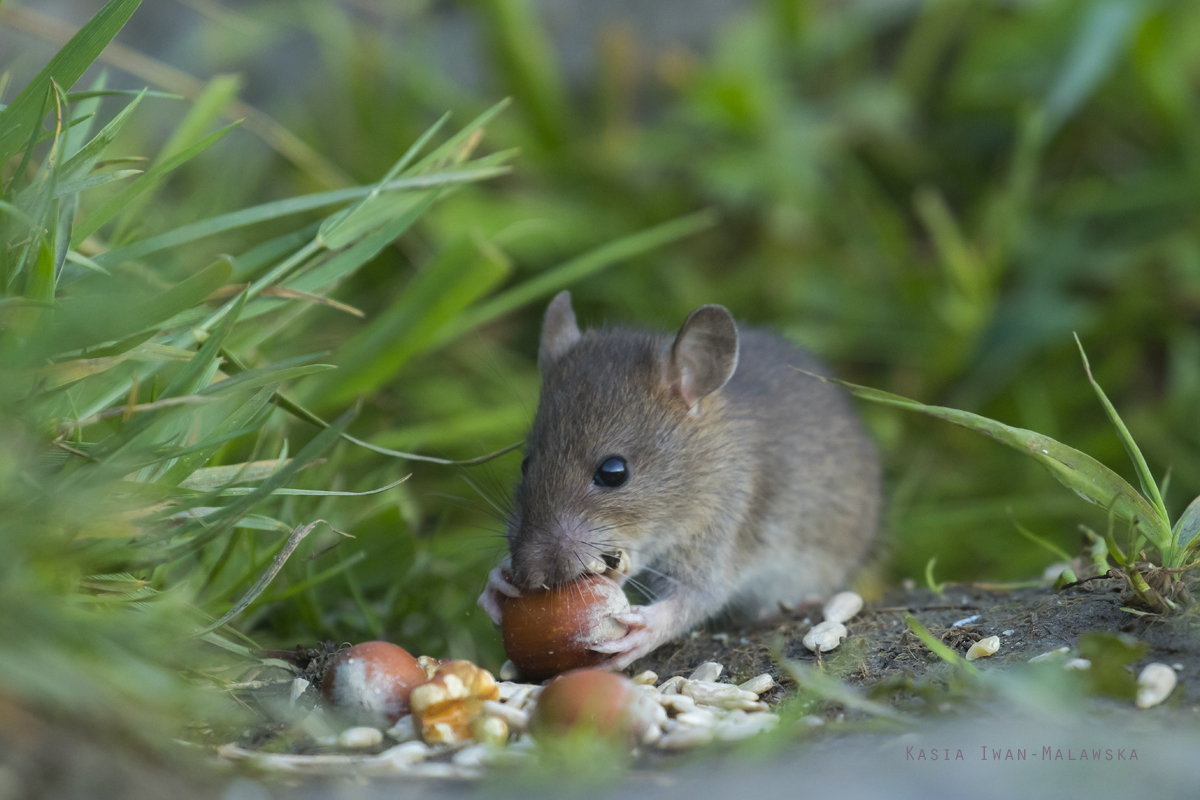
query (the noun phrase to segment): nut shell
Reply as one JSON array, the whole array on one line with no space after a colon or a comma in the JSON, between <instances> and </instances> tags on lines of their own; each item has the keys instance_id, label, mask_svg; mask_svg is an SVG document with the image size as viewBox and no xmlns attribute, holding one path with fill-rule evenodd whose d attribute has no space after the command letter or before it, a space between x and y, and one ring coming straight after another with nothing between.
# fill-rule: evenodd
<instances>
[{"instance_id":1,"label":"nut shell","mask_svg":"<svg viewBox=\"0 0 1200 800\"><path fill-rule=\"evenodd\" d=\"M558 737L577 730L586 729L604 738L619 739L636 736L638 723L633 709L639 694L636 686L627 678L619 674L600 669L580 669L564 673L548 683L540 695L530 721L530 729L536 737Z\"/></svg>"},{"instance_id":2,"label":"nut shell","mask_svg":"<svg viewBox=\"0 0 1200 800\"><path fill-rule=\"evenodd\" d=\"M387 727L409 711L409 697L412 689L426 682L426 676L414 657L402 648L389 642L372 641L356 645L338 653L331 662L322 681L322 694L326 705L350 721L362 724Z\"/></svg>"},{"instance_id":3,"label":"nut shell","mask_svg":"<svg viewBox=\"0 0 1200 800\"><path fill-rule=\"evenodd\" d=\"M588 649L593 644L622 638L627 632L626 627L610 618L614 614L628 611L630 607L620 586L606 576L591 574L547 591L523 593L519 598L505 598L501 628L506 653L522 675L529 680L540 681L568 670L598 665L607 660L608 656Z\"/></svg>"}]
</instances>

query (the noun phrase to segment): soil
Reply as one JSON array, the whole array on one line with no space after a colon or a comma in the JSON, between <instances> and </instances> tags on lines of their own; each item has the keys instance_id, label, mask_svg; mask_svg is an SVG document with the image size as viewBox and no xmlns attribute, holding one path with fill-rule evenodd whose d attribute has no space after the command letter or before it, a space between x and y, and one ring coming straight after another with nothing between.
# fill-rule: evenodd
<instances>
[{"instance_id":1,"label":"soil","mask_svg":"<svg viewBox=\"0 0 1200 800\"><path fill-rule=\"evenodd\" d=\"M946 584L940 594L927 589L895 589L865 608L846 625L850 635L839 649L821 656L843 682L866 690L907 686L946 674L945 664L910 631L904 616L910 614L951 648L964 656L973 642L992 635L1000 636L1001 649L985 661L988 669L1022 662L1057 648L1068 647L1077 656L1080 635L1094 632L1122 633L1148 646L1144 655L1130 662L1134 675L1144 664L1157 661L1175 666L1179 683L1173 705L1194 703L1200 695L1200 618L1194 612L1171 616L1141 615L1125 609L1128 602L1122 581L1101 576L1057 591L1044 587L1008 589L994 584ZM651 669L664 679L674 675L686 675L706 660L721 663L734 682L770 672L781 685L768 700L782 699L793 682L780 664L780 657L816 665L818 657L802 645L802 636L822 618L819 605L793 610L765 623L693 632L691 636L660 648L631 667L631 673ZM826 715L841 713L835 704Z\"/></svg>"}]
</instances>

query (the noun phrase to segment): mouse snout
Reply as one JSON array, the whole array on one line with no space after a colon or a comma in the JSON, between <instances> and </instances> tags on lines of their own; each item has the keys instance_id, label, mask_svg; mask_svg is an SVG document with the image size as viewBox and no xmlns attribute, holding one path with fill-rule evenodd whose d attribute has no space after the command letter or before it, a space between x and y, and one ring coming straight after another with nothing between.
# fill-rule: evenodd
<instances>
[{"instance_id":1,"label":"mouse snout","mask_svg":"<svg viewBox=\"0 0 1200 800\"><path fill-rule=\"evenodd\" d=\"M567 583L586 573L602 573L609 569L613 549L591 539L596 526L577 517L557 520L545 525L532 524L523 520L521 530L512 547L513 579L518 588L531 590Z\"/></svg>"}]
</instances>

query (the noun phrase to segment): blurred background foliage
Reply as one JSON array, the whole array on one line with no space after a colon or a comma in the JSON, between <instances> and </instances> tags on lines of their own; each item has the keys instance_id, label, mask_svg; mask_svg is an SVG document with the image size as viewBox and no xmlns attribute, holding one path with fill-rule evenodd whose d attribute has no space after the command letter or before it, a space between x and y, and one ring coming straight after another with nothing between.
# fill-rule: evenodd
<instances>
[{"instance_id":1,"label":"blurred background foliage","mask_svg":"<svg viewBox=\"0 0 1200 800\"><path fill-rule=\"evenodd\" d=\"M56 393L51 411L30 412L26 394L6 393L5 491L28 482L63 501L31 511L15 496L5 503L76 540L91 535L89 494L114 485L70 477L86 471L61 447L46 456L56 420L157 399L179 363L212 334L195 326L316 236L320 215L274 216L163 250L138 246L166 232L262 203L376 182L445 111L453 114L438 143L507 96L514 100L477 136L458 141L437 172L475 158L483 170L439 193L409 191L424 213L363 251L331 281L304 280L358 245L327 249L284 286L337 302L267 293L246 304L224 343L244 367L268 371L307 353L339 370L262 379L327 421L360 406L347 431L376 447L467 460L519 441L537 404L536 341L545 300L568 285L584 324L628 322L673 330L694 306L719 301L744 321L778 330L824 357L841 377L931 403L956 406L1053 436L1133 478L1121 445L1087 383L1070 332L1078 330L1097 376L1158 474L1172 470L1167 505L1174 517L1200 490L1200 49L1200 6L1188 0L770 0L705 4L705 26L678 7L679 33L642 5L484 0L439 3L360 0L178 0L140 9L102 61L109 86L174 92L188 99L143 98L105 157L140 155L159 165L235 118L245 122L176 170L82 192L75 230L108 201L119 211L70 245L113 278L74 264L58 292L163 291L233 253L222 290L149 340L186 351L134 378L130 358L113 384ZM363 492L410 480L368 497L281 495L272 487L170 556L147 558L141 542L87 554L64 580L47 555L40 572L56 591L100 569L133 579L162 630L217 620L251 587L298 526L323 518L353 540L318 527L231 627L263 647L388 638L416 652L500 664L500 640L474 602L503 547L501 517L521 458L515 453L476 467L445 466L386 455L330 436L284 484L294 490ZM887 460L889 501L882 561L887 578L918 577L934 555L939 579L1018 580L1036 575L1052 558L1018 535L1008 515L1074 553L1080 521L1101 529L1104 517L1062 489L1034 462L963 430L881 407L861 409ZM187 447L229 433L181 471L140 473L174 504L226 508L219 485L255 486L272 471L201 472L188 489L188 472L298 454L321 429L249 392L230 405L173 406L155 446ZM12 77L0 100L7 103L101 2L0 5L0 45ZM75 429L58 444L110 453L138 418L125 414ZM93 133L130 99L104 98ZM9 537L21 562L47 543ZM7 164L3 180L35 171L47 144L28 165ZM128 199L120 191L154 177L156 193ZM179 531L157 532L158 543L178 544ZM23 324L10 307L6 337ZM100 77L94 66L75 91Z\"/></svg>"}]
</instances>

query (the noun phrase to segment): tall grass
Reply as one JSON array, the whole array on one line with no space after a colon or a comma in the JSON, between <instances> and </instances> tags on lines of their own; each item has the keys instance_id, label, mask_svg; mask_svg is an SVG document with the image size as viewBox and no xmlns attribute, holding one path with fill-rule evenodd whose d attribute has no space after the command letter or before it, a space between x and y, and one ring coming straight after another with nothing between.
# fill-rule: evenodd
<instances>
[{"instance_id":1,"label":"tall grass","mask_svg":"<svg viewBox=\"0 0 1200 800\"><path fill-rule=\"evenodd\" d=\"M258 645L332 637L405 639L413 650L481 657L464 616L478 590L461 576L495 556L462 528L430 537L421 496L404 483L413 470L461 471L452 459L406 453L397 447L482 457L495 439L509 445L518 438L527 410L499 375L476 387L473 375L494 368L445 354L481 326L614 264L710 225L703 213L636 230L533 276L514 276L511 260L487 236L465 234L433 249L405 279L372 298L370 314L335 296L397 242L431 211L466 187L509 174L512 150L487 151L486 131L507 103L494 104L454 131L445 116L397 150L395 160L364 185L280 198L205 216L172 178L178 169L212 170L236 125L216 121L234 97L230 81L218 78L190 105L158 152L132 157L120 147L144 121L145 107L180 99L159 91L109 91L104 72L83 92L74 85L139 5L137 0L110 0L0 112L0 161L4 166L0 224L0 625L0 691L42 711L139 723L195 721L215 694L189 692L188 686L221 687L258 662ZM440 428L419 424L410 407L389 408L387 433L360 419L361 396L407 372L411 396L451 416ZM358 332L347 336L331 319L354 319Z\"/></svg>"}]
</instances>

